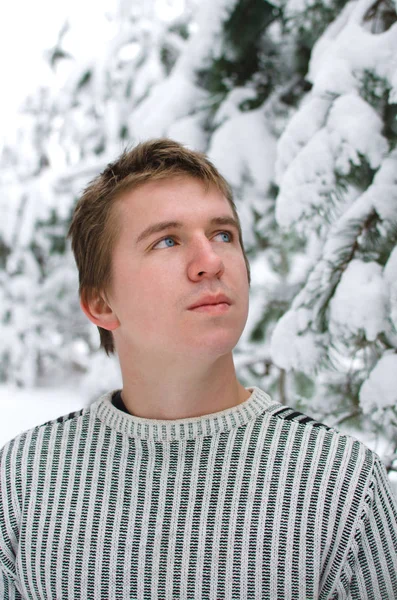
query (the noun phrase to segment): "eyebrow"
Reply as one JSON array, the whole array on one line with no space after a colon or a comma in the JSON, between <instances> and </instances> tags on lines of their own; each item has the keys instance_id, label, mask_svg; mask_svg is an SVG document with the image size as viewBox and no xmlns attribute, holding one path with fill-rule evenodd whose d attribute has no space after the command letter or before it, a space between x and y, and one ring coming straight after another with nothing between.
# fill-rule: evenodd
<instances>
[{"instance_id":1,"label":"eyebrow","mask_svg":"<svg viewBox=\"0 0 397 600\"><path fill-rule=\"evenodd\" d=\"M183 228L183 223L179 221L162 221L149 226L142 232L141 232L136 241L136 244L138 244L145 239L155 234L160 233L165 230L172 228L179 229ZM238 222L233 217L229 216L221 216L219 217L212 218L209 222L210 225L219 225L224 226L226 225L234 227L239 232Z\"/></svg>"}]
</instances>

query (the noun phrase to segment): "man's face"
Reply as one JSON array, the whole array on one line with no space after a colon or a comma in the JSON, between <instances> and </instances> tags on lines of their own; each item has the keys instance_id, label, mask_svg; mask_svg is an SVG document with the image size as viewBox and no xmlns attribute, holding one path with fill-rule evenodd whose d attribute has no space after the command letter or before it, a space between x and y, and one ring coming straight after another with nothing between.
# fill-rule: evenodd
<instances>
[{"instance_id":1,"label":"man's face","mask_svg":"<svg viewBox=\"0 0 397 600\"><path fill-rule=\"evenodd\" d=\"M248 315L248 277L243 254L238 237L238 229L227 221L234 220L232 209L224 196L214 186L206 190L204 182L188 177L174 177L169 179L146 183L127 193L117 202L115 209L120 226L120 232L112 255L112 283L107 296L120 325L113 331L118 352L125 348L132 358L141 356L191 358L208 357L215 358L231 352L241 335ZM176 222L181 225L167 225L163 229L146 233L148 228L167 222ZM218 303L211 306L190 307L205 300L205 296L210 296L209 301Z\"/></svg>"}]
</instances>

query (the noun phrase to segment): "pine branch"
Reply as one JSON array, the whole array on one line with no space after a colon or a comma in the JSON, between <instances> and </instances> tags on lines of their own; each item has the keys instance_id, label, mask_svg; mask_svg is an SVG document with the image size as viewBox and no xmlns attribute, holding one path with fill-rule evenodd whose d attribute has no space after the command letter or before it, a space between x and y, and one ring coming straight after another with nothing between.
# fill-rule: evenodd
<instances>
[{"instance_id":1,"label":"pine branch","mask_svg":"<svg viewBox=\"0 0 397 600\"><path fill-rule=\"evenodd\" d=\"M286 405L286 373L285 369L280 369L280 374L278 379L279 401L281 404Z\"/></svg>"},{"instance_id":2,"label":"pine branch","mask_svg":"<svg viewBox=\"0 0 397 600\"><path fill-rule=\"evenodd\" d=\"M354 411L352 412L342 416L333 422L333 426L337 426L338 427L345 422L351 419L357 418L361 415L361 411Z\"/></svg>"},{"instance_id":3,"label":"pine branch","mask_svg":"<svg viewBox=\"0 0 397 600\"><path fill-rule=\"evenodd\" d=\"M334 294L336 289L339 284L344 271L360 249L359 239L362 234L376 223L379 219L377 212L373 209L361 219L350 219L339 225L339 229L329 238L328 243L332 249L327 258L325 250L325 256L315 267L311 273L307 283L296 299L294 308L305 307L313 310L313 323L316 331L324 332L325 313L329 303ZM336 240L340 241L337 250L334 249L337 244Z\"/></svg>"}]
</instances>

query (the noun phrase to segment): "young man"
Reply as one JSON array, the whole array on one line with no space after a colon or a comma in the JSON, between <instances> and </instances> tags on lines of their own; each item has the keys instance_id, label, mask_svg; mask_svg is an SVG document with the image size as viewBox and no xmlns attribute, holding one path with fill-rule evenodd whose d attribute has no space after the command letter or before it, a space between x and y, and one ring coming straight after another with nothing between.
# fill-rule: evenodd
<instances>
[{"instance_id":1,"label":"young man","mask_svg":"<svg viewBox=\"0 0 397 600\"><path fill-rule=\"evenodd\" d=\"M228 185L204 156L169 140L153 140L125 153L88 186L76 207L70 231L79 274L82 310L99 328L102 345L108 354L117 349L123 380L122 390L108 393L90 407L28 431L4 446L1 457L0 532L0 597L7 599L225 599L397 599L397 509L385 471L377 456L364 445L274 401L258 387L245 388L237 381L232 354L247 319L250 276L239 221Z\"/></svg>"}]
</instances>

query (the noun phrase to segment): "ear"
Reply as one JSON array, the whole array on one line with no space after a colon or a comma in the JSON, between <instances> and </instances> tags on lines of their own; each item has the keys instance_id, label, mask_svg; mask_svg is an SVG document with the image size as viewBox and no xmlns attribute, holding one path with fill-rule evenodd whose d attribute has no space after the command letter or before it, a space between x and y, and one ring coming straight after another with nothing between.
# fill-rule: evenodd
<instances>
[{"instance_id":1,"label":"ear","mask_svg":"<svg viewBox=\"0 0 397 600\"><path fill-rule=\"evenodd\" d=\"M81 296L80 301L80 305L83 311L90 321L101 328L112 331L118 328L120 324L119 320L106 299L104 298L102 294L95 292L89 298Z\"/></svg>"}]
</instances>

